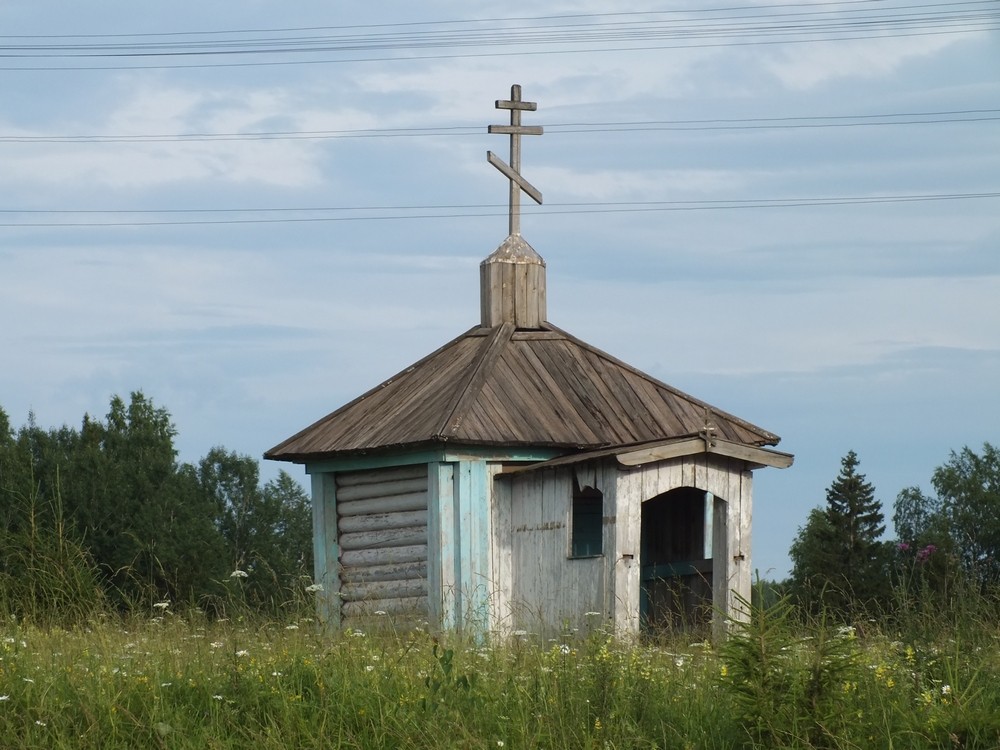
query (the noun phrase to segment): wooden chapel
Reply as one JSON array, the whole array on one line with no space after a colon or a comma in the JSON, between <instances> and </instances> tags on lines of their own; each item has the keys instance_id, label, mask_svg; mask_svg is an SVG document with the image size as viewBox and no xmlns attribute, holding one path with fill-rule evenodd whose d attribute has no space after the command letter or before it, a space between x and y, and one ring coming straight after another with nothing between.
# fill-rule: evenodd
<instances>
[{"instance_id":1,"label":"wooden chapel","mask_svg":"<svg viewBox=\"0 0 1000 750\"><path fill-rule=\"evenodd\" d=\"M510 111L510 124L490 126L489 132L510 135L509 164L489 151L486 159L510 180L509 236L480 264L481 322L406 369L270 449L265 458L303 464L312 481L315 577L322 586L319 611L330 624L350 627L381 617L426 621L433 627L477 632L550 631L597 616L623 635L664 628L699 627L741 614L734 594L750 599L753 471L763 467L790 467L793 456L772 449L780 437L696 399L595 348L547 321L545 263L520 233L520 193L541 203L542 196L520 173L521 136L542 134L542 127L522 125L521 113L537 109L514 85L509 100L496 101L496 108Z\"/></svg>"}]
</instances>

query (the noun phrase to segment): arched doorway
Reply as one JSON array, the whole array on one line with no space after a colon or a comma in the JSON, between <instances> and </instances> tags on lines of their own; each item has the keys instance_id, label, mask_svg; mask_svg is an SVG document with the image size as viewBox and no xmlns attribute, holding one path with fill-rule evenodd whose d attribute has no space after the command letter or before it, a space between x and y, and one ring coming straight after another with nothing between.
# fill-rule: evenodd
<instances>
[{"instance_id":1,"label":"arched doorway","mask_svg":"<svg viewBox=\"0 0 1000 750\"><path fill-rule=\"evenodd\" d=\"M693 487L684 487L668 491L642 503L641 519L640 566L640 619L642 628L646 633L685 632L706 628L711 624L713 611L713 533L714 499L712 494Z\"/></svg>"}]
</instances>

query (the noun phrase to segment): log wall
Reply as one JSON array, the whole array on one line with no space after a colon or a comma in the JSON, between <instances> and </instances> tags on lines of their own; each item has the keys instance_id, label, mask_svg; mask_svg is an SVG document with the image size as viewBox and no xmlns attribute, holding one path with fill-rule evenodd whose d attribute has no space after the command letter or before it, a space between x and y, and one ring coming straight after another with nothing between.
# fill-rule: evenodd
<instances>
[{"instance_id":1,"label":"log wall","mask_svg":"<svg viewBox=\"0 0 1000 750\"><path fill-rule=\"evenodd\" d=\"M428 617L428 472L425 463L411 466L336 473L337 531L340 559L341 624L349 626L378 612L424 619Z\"/></svg>"}]
</instances>

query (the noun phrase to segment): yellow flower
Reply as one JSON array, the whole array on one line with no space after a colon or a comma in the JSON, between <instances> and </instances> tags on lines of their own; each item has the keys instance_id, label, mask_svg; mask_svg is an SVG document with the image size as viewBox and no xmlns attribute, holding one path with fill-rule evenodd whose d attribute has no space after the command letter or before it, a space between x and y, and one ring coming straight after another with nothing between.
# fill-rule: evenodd
<instances>
[{"instance_id":1,"label":"yellow flower","mask_svg":"<svg viewBox=\"0 0 1000 750\"><path fill-rule=\"evenodd\" d=\"M720 676L724 678L728 676L728 669L727 665L723 664L720 668Z\"/></svg>"},{"instance_id":2,"label":"yellow flower","mask_svg":"<svg viewBox=\"0 0 1000 750\"><path fill-rule=\"evenodd\" d=\"M594 727L594 731L597 732L601 731L603 727L601 722L599 718L595 718Z\"/></svg>"}]
</instances>

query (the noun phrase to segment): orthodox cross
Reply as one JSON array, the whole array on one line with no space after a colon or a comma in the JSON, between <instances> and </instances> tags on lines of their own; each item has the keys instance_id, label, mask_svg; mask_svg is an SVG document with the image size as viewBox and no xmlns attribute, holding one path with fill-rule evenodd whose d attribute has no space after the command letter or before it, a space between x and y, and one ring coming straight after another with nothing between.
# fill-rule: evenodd
<instances>
[{"instance_id":1,"label":"orthodox cross","mask_svg":"<svg viewBox=\"0 0 1000 750\"><path fill-rule=\"evenodd\" d=\"M522 126L521 121L521 111L536 111L537 102L525 102L521 100L521 86L516 84L511 87L511 100L496 100L495 105L497 109L506 109L511 111L509 125L488 125L488 134L510 134L510 166L490 151L487 152L487 160L510 180L509 206L509 235L520 235L520 194L523 189L537 204L542 204L542 194L520 175L521 144L520 135L543 135L542 126Z\"/></svg>"}]
</instances>

